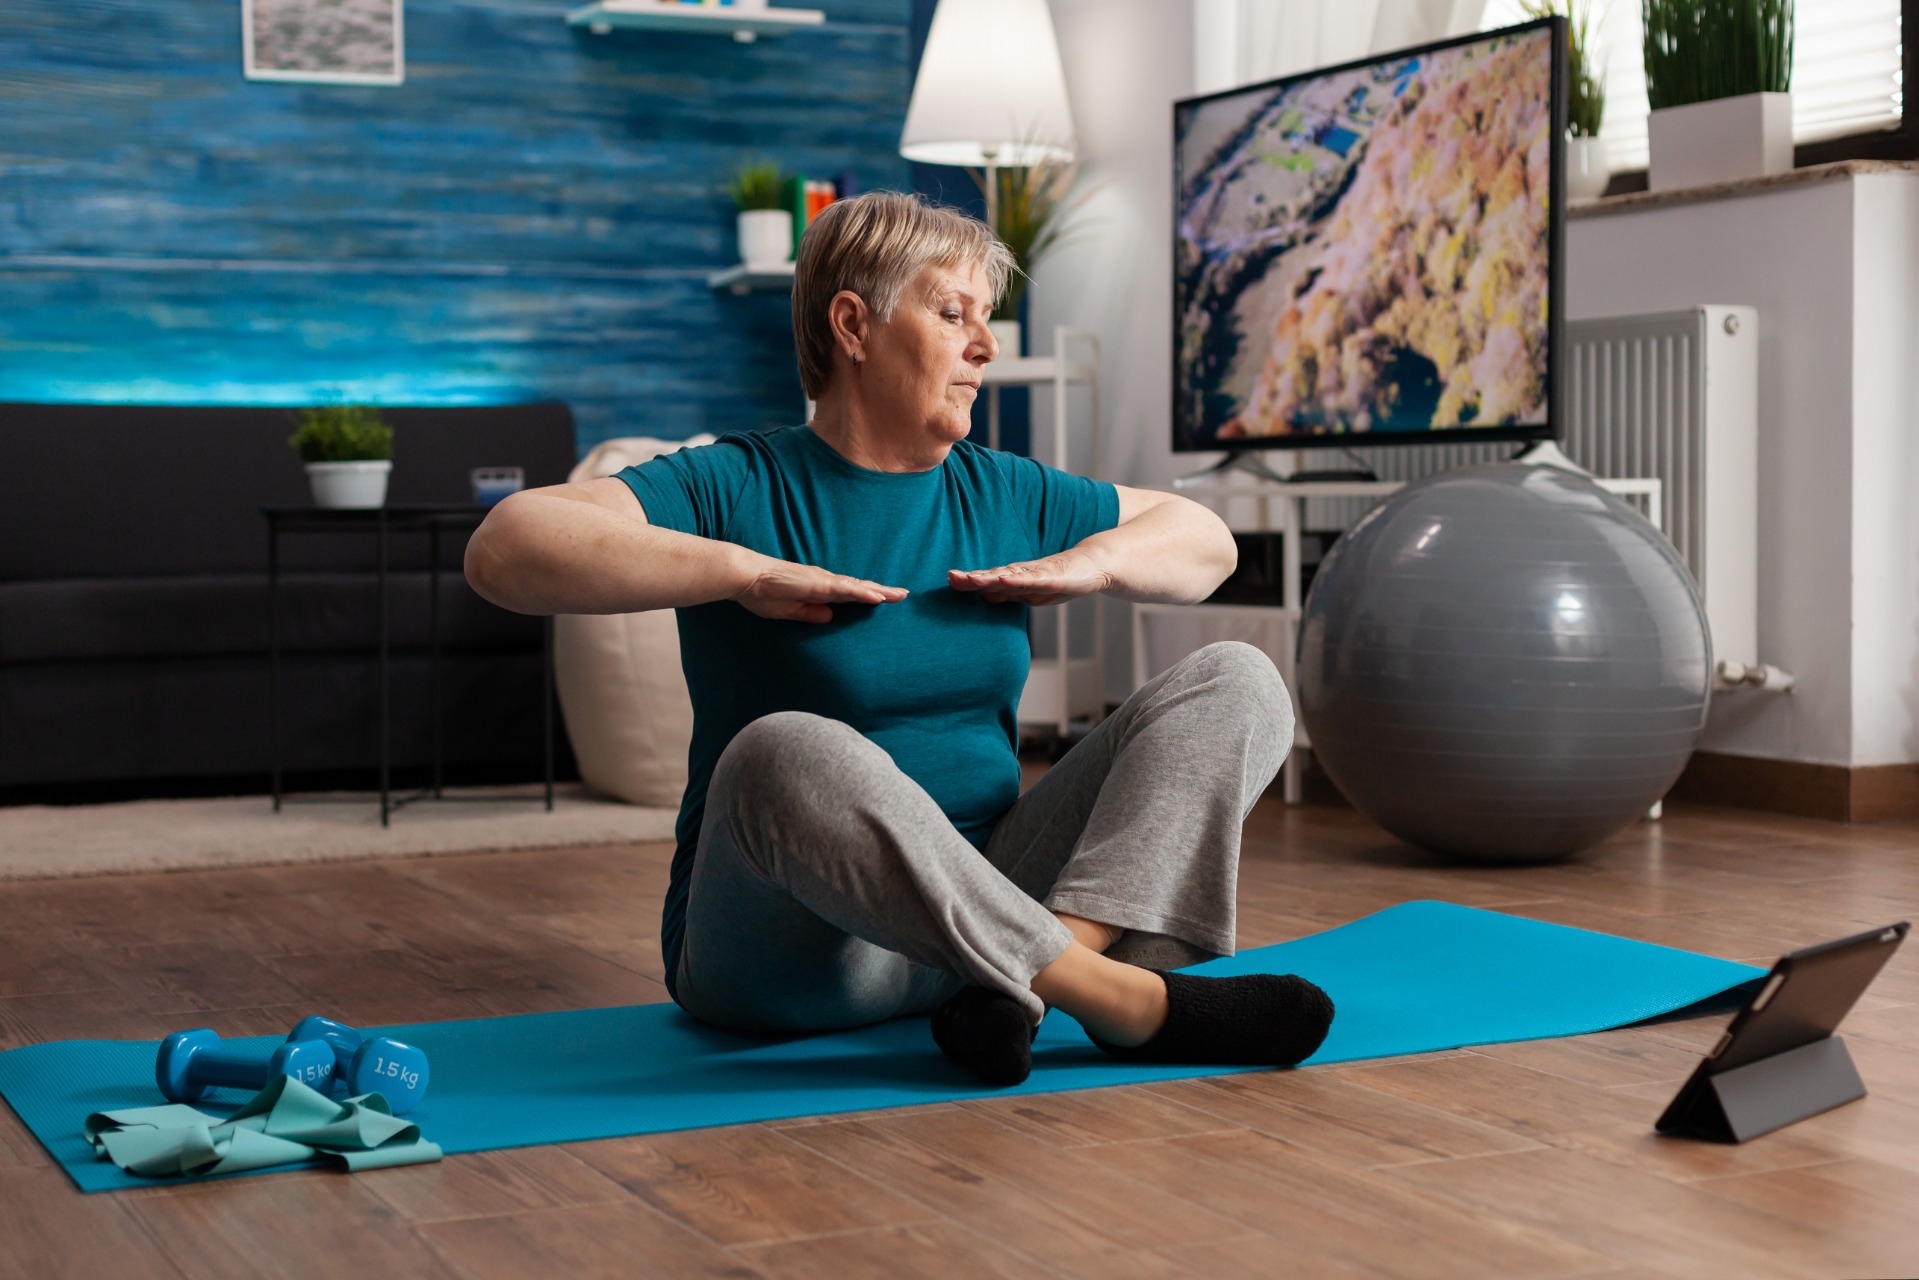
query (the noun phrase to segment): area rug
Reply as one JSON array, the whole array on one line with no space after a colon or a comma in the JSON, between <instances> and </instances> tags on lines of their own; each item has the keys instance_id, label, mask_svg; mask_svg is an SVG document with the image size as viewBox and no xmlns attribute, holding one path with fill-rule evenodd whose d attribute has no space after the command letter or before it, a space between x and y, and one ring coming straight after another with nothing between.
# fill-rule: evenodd
<instances>
[{"instance_id":1,"label":"area rug","mask_svg":"<svg viewBox=\"0 0 1919 1280\"><path fill-rule=\"evenodd\" d=\"M997 1096L1002 1097L1235 1073L1248 1068L1146 1066L1115 1061L1098 1051L1070 1018L1052 1012L1040 1028L1031 1078L1013 1090L990 1090L939 1057L922 1017L800 1039L751 1036L701 1026L670 1003L380 1028L427 1051L431 1067L430 1091L408 1118L448 1154ZM1198 966L1197 973L1297 972L1325 987L1338 1008L1331 1034L1309 1065L1595 1032L1669 1014L1757 981L1763 969L1623 938L1441 902L1408 902L1326 932ZM67 1041L23 1047L0 1055L0 1093L83 1191L111 1190L145 1183L96 1158L82 1132L92 1112L157 1104L153 1042ZM235 1042L267 1048L272 1039Z\"/></svg>"},{"instance_id":2,"label":"area rug","mask_svg":"<svg viewBox=\"0 0 1919 1280\"><path fill-rule=\"evenodd\" d=\"M274 814L268 796L142 801L100 805L0 807L0 880L81 876L129 872L269 865L670 840L676 811L638 807L600 799L576 785L558 788L553 812L544 809L540 787L447 790L447 799L410 804L393 813L390 827L380 827L377 800L366 796L299 797ZM474 796L512 794L509 800L480 800Z\"/></svg>"}]
</instances>

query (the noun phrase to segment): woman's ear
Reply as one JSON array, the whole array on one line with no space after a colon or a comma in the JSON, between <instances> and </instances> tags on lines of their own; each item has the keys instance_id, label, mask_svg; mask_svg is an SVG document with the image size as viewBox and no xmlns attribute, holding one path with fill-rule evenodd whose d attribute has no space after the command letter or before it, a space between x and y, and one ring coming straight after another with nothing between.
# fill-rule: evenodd
<instances>
[{"instance_id":1,"label":"woman's ear","mask_svg":"<svg viewBox=\"0 0 1919 1280\"><path fill-rule=\"evenodd\" d=\"M856 364L864 362L872 315L864 299L850 290L840 290L828 303L827 318L838 352Z\"/></svg>"}]
</instances>

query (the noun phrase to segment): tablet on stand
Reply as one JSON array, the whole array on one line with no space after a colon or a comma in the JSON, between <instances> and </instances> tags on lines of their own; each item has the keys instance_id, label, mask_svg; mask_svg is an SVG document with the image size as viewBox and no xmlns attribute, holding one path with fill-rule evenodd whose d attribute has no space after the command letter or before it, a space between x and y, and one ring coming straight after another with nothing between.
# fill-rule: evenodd
<instances>
[{"instance_id":1,"label":"tablet on stand","mask_svg":"<svg viewBox=\"0 0 1919 1280\"><path fill-rule=\"evenodd\" d=\"M1899 923L1783 956L1655 1124L1659 1133L1733 1143L1741 1142L1865 1096L1866 1090L1836 1029L1903 940L1910 925Z\"/></svg>"}]
</instances>

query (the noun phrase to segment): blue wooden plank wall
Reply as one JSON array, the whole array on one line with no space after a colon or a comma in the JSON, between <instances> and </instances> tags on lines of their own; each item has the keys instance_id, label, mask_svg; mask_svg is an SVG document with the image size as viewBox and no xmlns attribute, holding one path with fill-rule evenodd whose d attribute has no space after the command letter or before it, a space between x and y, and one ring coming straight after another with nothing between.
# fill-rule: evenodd
<instances>
[{"instance_id":1,"label":"blue wooden plank wall","mask_svg":"<svg viewBox=\"0 0 1919 1280\"><path fill-rule=\"evenodd\" d=\"M240 73L240 0L6 0L0 7L0 400L285 404L337 399L421 405L562 399L574 408L582 447L621 434L684 435L793 421L801 410L784 295L714 295L703 277L737 258L724 179L744 156L768 157L812 174L856 171L865 186L905 187L909 177L895 150L910 88L906 0L811 0L829 16L826 28L743 46L721 37L630 32L598 37L563 24L566 6L525 0L407 0L407 84L394 89L245 82Z\"/></svg>"}]
</instances>

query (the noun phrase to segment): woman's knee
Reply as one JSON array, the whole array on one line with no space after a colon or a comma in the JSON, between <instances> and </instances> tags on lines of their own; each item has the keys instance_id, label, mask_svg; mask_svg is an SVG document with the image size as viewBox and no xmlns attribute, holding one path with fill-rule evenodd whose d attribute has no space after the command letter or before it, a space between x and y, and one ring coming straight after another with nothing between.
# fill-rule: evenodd
<instances>
[{"instance_id":1,"label":"woman's knee","mask_svg":"<svg viewBox=\"0 0 1919 1280\"><path fill-rule=\"evenodd\" d=\"M1290 750L1295 736L1295 715L1291 696L1271 659L1257 646L1226 640L1205 646L1186 659L1179 677L1191 695L1205 700L1209 705L1208 721L1218 726L1238 723L1253 754L1275 772Z\"/></svg>"},{"instance_id":2,"label":"woman's knee","mask_svg":"<svg viewBox=\"0 0 1919 1280\"><path fill-rule=\"evenodd\" d=\"M887 754L844 722L805 712L785 711L758 718L739 731L719 756L709 788L708 811L722 810L777 813L789 817L821 807L842 806L863 790L875 786L884 771L897 769Z\"/></svg>"},{"instance_id":3,"label":"woman's knee","mask_svg":"<svg viewBox=\"0 0 1919 1280\"><path fill-rule=\"evenodd\" d=\"M790 779L802 779L821 770L823 757L844 752L848 735L858 739L858 733L839 721L805 712L782 711L753 720L733 736L716 763L712 787L749 782L755 787L776 786Z\"/></svg>"},{"instance_id":4,"label":"woman's knee","mask_svg":"<svg viewBox=\"0 0 1919 1280\"><path fill-rule=\"evenodd\" d=\"M1218 696L1230 696L1249 710L1286 723L1289 737L1292 718L1291 698L1282 678L1268 655L1253 645L1236 641L1221 641L1206 646L1191 654L1182 665L1188 681L1219 690Z\"/></svg>"}]
</instances>

